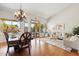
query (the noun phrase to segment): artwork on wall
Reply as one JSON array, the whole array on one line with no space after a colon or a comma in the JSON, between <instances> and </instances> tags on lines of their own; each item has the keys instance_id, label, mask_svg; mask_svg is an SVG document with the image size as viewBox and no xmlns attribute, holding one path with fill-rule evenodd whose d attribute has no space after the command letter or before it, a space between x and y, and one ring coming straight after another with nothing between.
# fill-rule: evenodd
<instances>
[{"instance_id":1,"label":"artwork on wall","mask_svg":"<svg viewBox=\"0 0 79 59\"><path fill-rule=\"evenodd\" d=\"M55 25L54 25L52 29L54 30L52 31L57 31L55 32L60 31L61 31L65 30L65 24L57 24Z\"/></svg>"},{"instance_id":2,"label":"artwork on wall","mask_svg":"<svg viewBox=\"0 0 79 59\"><path fill-rule=\"evenodd\" d=\"M58 24L57 26L57 30L64 30L65 28L65 24Z\"/></svg>"}]
</instances>

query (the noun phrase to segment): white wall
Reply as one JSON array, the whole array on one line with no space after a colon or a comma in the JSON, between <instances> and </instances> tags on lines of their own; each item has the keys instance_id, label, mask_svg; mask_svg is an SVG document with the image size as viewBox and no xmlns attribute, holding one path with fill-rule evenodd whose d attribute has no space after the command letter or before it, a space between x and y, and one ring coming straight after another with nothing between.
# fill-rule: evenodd
<instances>
[{"instance_id":1,"label":"white wall","mask_svg":"<svg viewBox=\"0 0 79 59\"><path fill-rule=\"evenodd\" d=\"M13 19L14 17L14 13L12 12L0 10L0 18L4 18Z\"/></svg>"},{"instance_id":2,"label":"white wall","mask_svg":"<svg viewBox=\"0 0 79 59\"><path fill-rule=\"evenodd\" d=\"M78 26L79 26L79 4L72 4L71 7L70 7L64 11L63 11L59 14L52 18L50 22L48 23L48 27L52 32L52 26L55 24L59 24L64 23L65 25L65 32L72 32L72 28Z\"/></svg>"}]
</instances>

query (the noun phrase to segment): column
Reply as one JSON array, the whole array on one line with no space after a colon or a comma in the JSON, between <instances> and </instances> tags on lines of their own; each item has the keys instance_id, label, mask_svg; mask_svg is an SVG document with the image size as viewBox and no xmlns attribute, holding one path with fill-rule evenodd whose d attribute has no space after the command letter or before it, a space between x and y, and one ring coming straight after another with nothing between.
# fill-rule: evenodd
<instances>
[{"instance_id":1,"label":"column","mask_svg":"<svg viewBox=\"0 0 79 59\"><path fill-rule=\"evenodd\" d=\"M31 19L28 18L28 32L31 32Z\"/></svg>"},{"instance_id":2,"label":"column","mask_svg":"<svg viewBox=\"0 0 79 59\"><path fill-rule=\"evenodd\" d=\"M24 21L20 21L20 28L23 33L24 31Z\"/></svg>"}]
</instances>

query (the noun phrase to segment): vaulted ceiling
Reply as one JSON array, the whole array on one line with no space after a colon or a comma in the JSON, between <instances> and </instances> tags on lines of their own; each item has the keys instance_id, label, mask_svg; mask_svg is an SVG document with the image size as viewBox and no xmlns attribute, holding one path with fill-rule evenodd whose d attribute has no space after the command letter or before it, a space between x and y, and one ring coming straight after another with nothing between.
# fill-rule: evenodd
<instances>
[{"instance_id":1,"label":"vaulted ceiling","mask_svg":"<svg viewBox=\"0 0 79 59\"><path fill-rule=\"evenodd\" d=\"M31 18L39 16L40 18L45 19L50 19L51 17L56 15L64 11L65 9L66 11L66 7L67 8L72 4L65 3L67 4L63 3L22 3L21 6L22 4L22 9L27 13L28 13L33 17ZM20 3L1 3L0 6L0 17L8 18L12 18L10 19L14 18L14 12L20 8Z\"/></svg>"}]
</instances>

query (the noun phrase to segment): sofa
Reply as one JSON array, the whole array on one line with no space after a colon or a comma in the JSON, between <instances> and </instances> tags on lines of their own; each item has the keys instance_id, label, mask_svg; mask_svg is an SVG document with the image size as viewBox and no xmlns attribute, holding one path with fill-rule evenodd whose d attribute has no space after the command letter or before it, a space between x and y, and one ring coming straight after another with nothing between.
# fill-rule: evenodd
<instances>
[{"instance_id":1,"label":"sofa","mask_svg":"<svg viewBox=\"0 0 79 59\"><path fill-rule=\"evenodd\" d=\"M79 35L74 35L76 36L72 36L68 38L64 39L64 45L67 47L69 47L73 49L79 50Z\"/></svg>"}]
</instances>

